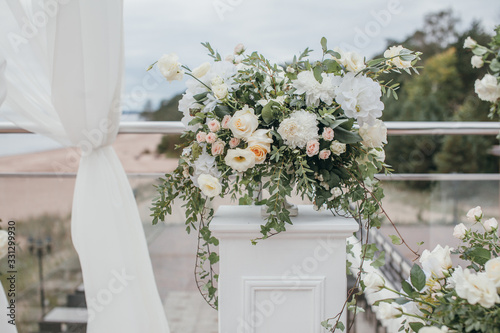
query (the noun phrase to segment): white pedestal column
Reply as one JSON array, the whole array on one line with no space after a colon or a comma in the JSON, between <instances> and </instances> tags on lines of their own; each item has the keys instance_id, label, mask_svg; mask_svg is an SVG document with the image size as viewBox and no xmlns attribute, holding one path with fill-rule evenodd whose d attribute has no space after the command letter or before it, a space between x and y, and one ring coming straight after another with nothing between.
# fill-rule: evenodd
<instances>
[{"instance_id":1,"label":"white pedestal column","mask_svg":"<svg viewBox=\"0 0 500 333\"><path fill-rule=\"evenodd\" d=\"M299 216L292 218L293 225L287 225L287 231L252 245L250 240L261 236L259 227L263 222L259 206L220 206L211 223L212 232L219 240L220 268L219 291L219 333L318 333L327 331L320 325L322 321L338 314L345 300L346 294L346 238L358 229L358 224L352 219L333 216L331 212L315 212L311 206L299 206Z\"/></svg>"}]
</instances>

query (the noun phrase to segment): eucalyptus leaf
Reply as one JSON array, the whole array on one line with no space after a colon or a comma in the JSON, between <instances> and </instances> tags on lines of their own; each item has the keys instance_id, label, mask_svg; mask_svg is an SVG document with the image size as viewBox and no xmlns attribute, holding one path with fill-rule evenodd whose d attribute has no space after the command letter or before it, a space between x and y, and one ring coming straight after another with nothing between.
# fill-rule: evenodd
<instances>
[{"instance_id":1,"label":"eucalyptus leaf","mask_svg":"<svg viewBox=\"0 0 500 333\"><path fill-rule=\"evenodd\" d=\"M348 131L343 128L339 126L335 130L335 132L334 139L342 143L349 144L355 144L353 143L361 142L362 140L361 136L357 133Z\"/></svg>"}]
</instances>

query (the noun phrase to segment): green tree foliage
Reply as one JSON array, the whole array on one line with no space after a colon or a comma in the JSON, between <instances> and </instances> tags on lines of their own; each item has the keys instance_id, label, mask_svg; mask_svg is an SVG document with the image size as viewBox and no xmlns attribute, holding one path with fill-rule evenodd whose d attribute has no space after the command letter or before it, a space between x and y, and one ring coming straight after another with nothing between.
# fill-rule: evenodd
<instances>
[{"instance_id":1,"label":"green tree foliage","mask_svg":"<svg viewBox=\"0 0 500 333\"><path fill-rule=\"evenodd\" d=\"M163 100L157 110L152 110L150 102L146 103L145 110L141 114L142 117L148 121L180 121L182 118L182 113L178 111L178 104L181 98L182 98L182 94L178 94L169 100Z\"/></svg>"},{"instance_id":2,"label":"green tree foliage","mask_svg":"<svg viewBox=\"0 0 500 333\"><path fill-rule=\"evenodd\" d=\"M389 45L402 44L406 48L422 51L423 67L418 76L391 75L390 79L400 82L399 101L385 100L384 121L488 121L488 105L478 99L474 91L474 81L484 76L486 69L473 69L470 62L472 54L462 46L467 35L481 43L486 44L492 38L485 33L478 22L474 22L468 30L462 33L458 32L456 25L458 21L450 10L426 15L424 28L417 31L403 42L391 41ZM488 154L488 150L498 142L494 137L470 136L403 136L392 137L386 148L387 162L399 173L458 172L498 172L498 159Z\"/></svg>"},{"instance_id":3,"label":"green tree foliage","mask_svg":"<svg viewBox=\"0 0 500 333\"><path fill-rule=\"evenodd\" d=\"M179 94L167 101L162 101L159 108L156 110L152 110L151 102L149 100L146 104L144 110L141 114L143 118L149 121L180 121L182 118L182 113L178 111L178 104L183 94ZM162 136L162 141L158 144L156 152L159 154L164 154L168 157L179 157L181 152L181 151L175 149L176 145L181 143L180 135L172 134Z\"/></svg>"}]
</instances>

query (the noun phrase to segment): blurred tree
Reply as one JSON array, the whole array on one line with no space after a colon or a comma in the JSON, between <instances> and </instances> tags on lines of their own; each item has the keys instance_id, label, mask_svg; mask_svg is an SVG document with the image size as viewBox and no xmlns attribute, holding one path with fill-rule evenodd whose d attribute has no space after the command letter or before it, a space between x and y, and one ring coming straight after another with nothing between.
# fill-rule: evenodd
<instances>
[{"instance_id":1,"label":"blurred tree","mask_svg":"<svg viewBox=\"0 0 500 333\"><path fill-rule=\"evenodd\" d=\"M470 60L472 55L470 51L463 48L465 37L470 36L481 44L487 44L491 37L485 34L478 22L473 22L470 28L462 33L456 32L458 20L451 10L426 15L424 28L417 31L403 42L390 41L389 46L401 44L405 47L423 52L422 59L423 67L420 71L420 75L388 75L388 79L396 80L402 85L398 91L399 100L384 99L385 107L383 121L488 121L488 103L483 103L475 96L474 87L475 80L485 75L486 68L479 69L472 68ZM488 155L487 151L497 141L492 137L466 136L404 136L392 138L386 147L387 163L393 166L397 173L453 172L497 172L497 158Z\"/></svg>"},{"instance_id":2,"label":"blurred tree","mask_svg":"<svg viewBox=\"0 0 500 333\"><path fill-rule=\"evenodd\" d=\"M169 100L163 100L157 110L153 110L151 105L147 102L141 116L148 121L180 121L182 118L182 113L178 111L178 105L179 101L182 97L182 94L178 94Z\"/></svg>"},{"instance_id":3,"label":"blurred tree","mask_svg":"<svg viewBox=\"0 0 500 333\"><path fill-rule=\"evenodd\" d=\"M161 102L160 106L157 110L153 111L152 106L150 101L147 102L141 116L148 121L180 121L184 117L182 113L178 111L178 105L179 101L182 97L182 94L178 94L169 100L165 100ZM161 142L158 144L156 152L159 154L164 154L168 157L179 157L181 152L180 150L175 150L175 146L181 143L180 135L175 134L163 135Z\"/></svg>"}]
</instances>

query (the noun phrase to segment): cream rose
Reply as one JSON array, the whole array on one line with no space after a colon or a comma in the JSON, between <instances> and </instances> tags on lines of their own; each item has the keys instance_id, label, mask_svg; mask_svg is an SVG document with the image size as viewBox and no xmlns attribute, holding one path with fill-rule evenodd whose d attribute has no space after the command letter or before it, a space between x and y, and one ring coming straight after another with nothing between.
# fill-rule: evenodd
<instances>
[{"instance_id":1,"label":"cream rose","mask_svg":"<svg viewBox=\"0 0 500 333\"><path fill-rule=\"evenodd\" d=\"M480 206L476 206L475 208L470 209L466 215L467 219L472 222L476 222L479 219L481 219L483 214Z\"/></svg>"},{"instance_id":2,"label":"cream rose","mask_svg":"<svg viewBox=\"0 0 500 333\"><path fill-rule=\"evenodd\" d=\"M432 252L428 250L424 250L419 260L422 265L422 268L429 273L434 277L440 278L444 278L447 271L452 267L451 252L452 249L447 245L444 249L438 244Z\"/></svg>"},{"instance_id":3,"label":"cream rose","mask_svg":"<svg viewBox=\"0 0 500 333\"><path fill-rule=\"evenodd\" d=\"M403 46L399 45L400 46L393 46L384 52L384 57L387 58L392 58L386 61L389 63L391 63L398 68L404 69L405 68L410 68L411 66L411 61L403 61L399 56L400 52L404 49Z\"/></svg>"},{"instance_id":4,"label":"cream rose","mask_svg":"<svg viewBox=\"0 0 500 333\"><path fill-rule=\"evenodd\" d=\"M495 103L500 97L500 86L498 83L497 78L489 74L486 74L483 79L475 81L475 91L479 98L485 101Z\"/></svg>"},{"instance_id":5,"label":"cream rose","mask_svg":"<svg viewBox=\"0 0 500 333\"><path fill-rule=\"evenodd\" d=\"M205 174L201 174L198 178L198 183L202 193L208 197L214 197L220 194L222 190L222 187L218 179L214 177L211 175Z\"/></svg>"},{"instance_id":6,"label":"cream rose","mask_svg":"<svg viewBox=\"0 0 500 333\"><path fill-rule=\"evenodd\" d=\"M377 312L377 318L384 320L392 319L396 318L401 317L402 313L402 310L400 305L396 303L391 303L383 302L379 304Z\"/></svg>"},{"instance_id":7,"label":"cream rose","mask_svg":"<svg viewBox=\"0 0 500 333\"><path fill-rule=\"evenodd\" d=\"M365 286L365 291L372 292L377 292L384 288L385 282L385 281L382 276L376 273L372 272L370 273L369 273L363 278L363 282Z\"/></svg>"},{"instance_id":8,"label":"cream rose","mask_svg":"<svg viewBox=\"0 0 500 333\"><path fill-rule=\"evenodd\" d=\"M477 46L477 42L469 36L465 39L463 47L466 48L475 48Z\"/></svg>"},{"instance_id":9,"label":"cream rose","mask_svg":"<svg viewBox=\"0 0 500 333\"><path fill-rule=\"evenodd\" d=\"M228 128L233 132L234 137L247 140L253 133L257 128L259 123L258 118L255 114L253 109L245 105L242 110L237 111L233 116L228 124Z\"/></svg>"},{"instance_id":10,"label":"cream rose","mask_svg":"<svg viewBox=\"0 0 500 333\"><path fill-rule=\"evenodd\" d=\"M483 226L487 232L490 232L494 230L498 229L498 222L495 218L491 218L483 222Z\"/></svg>"},{"instance_id":11,"label":"cream rose","mask_svg":"<svg viewBox=\"0 0 500 333\"><path fill-rule=\"evenodd\" d=\"M453 236L458 239L462 239L465 237L467 230L467 228L462 222L454 227Z\"/></svg>"},{"instance_id":12,"label":"cream rose","mask_svg":"<svg viewBox=\"0 0 500 333\"><path fill-rule=\"evenodd\" d=\"M205 62L196 68L192 71L192 75L199 79L206 75L211 68L211 66L209 62Z\"/></svg>"},{"instance_id":13,"label":"cream rose","mask_svg":"<svg viewBox=\"0 0 500 333\"><path fill-rule=\"evenodd\" d=\"M471 59L471 64L473 68L479 68L483 67L484 63L484 62L481 56L474 55Z\"/></svg>"},{"instance_id":14,"label":"cream rose","mask_svg":"<svg viewBox=\"0 0 500 333\"><path fill-rule=\"evenodd\" d=\"M0 259L6 256L8 252L8 232L4 230L0 230Z\"/></svg>"},{"instance_id":15,"label":"cream rose","mask_svg":"<svg viewBox=\"0 0 500 333\"><path fill-rule=\"evenodd\" d=\"M323 131L322 136L325 141L332 141L334 137L334 131L333 129L329 127L325 127Z\"/></svg>"},{"instance_id":16,"label":"cream rose","mask_svg":"<svg viewBox=\"0 0 500 333\"><path fill-rule=\"evenodd\" d=\"M364 62L364 58L359 54L353 51L349 52L341 53L341 59L338 60L342 63L341 64L347 69L345 70L356 73L366 68L366 66Z\"/></svg>"},{"instance_id":17,"label":"cream rose","mask_svg":"<svg viewBox=\"0 0 500 333\"><path fill-rule=\"evenodd\" d=\"M273 141L269 136L269 130L260 129L254 132L248 139L248 146L247 150L251 151L255 156L256 164L260 164L264 162L267 156L271 149L270 146Z\"/></svg>"},{"instance_id":18,"label":"cream rose","mask_svg":"<svg viewBox=\"0 0 500 333\"><path fill-rule=\"evenodd\" d=\"M333 141L330 147L330 149L334 154L339 156L344 153L345 153L346 149L346 144L342 143L341 143L338 141Z\"/></svg>"},{"instance_id":19,"label":"cream rose","mask_svg":"<svg viewBox=\"0 0 500 333\"><path fill-rule=\"evenodd\" d=\"M222 100L227 97L228 93L228 87L226 84L222 83L214 86L212 86L212 90L214 94L214 95L217 99Z\"/></svg>"},{"instance_id":20,"label":"cream rose","mask_svg":"<svg viewBox=\"0 0 500 333\"><path fill-rule=\"evenodd\" d=\"M500 257L496 257L498 258L490 259L485 265L485 272L487 276L493 283L497 289L498 290L500 290Z\"/></svg>"},{"instance_id":21,"label":"cream rose","mask_svg":"<svg viewBox=\"0 0 500 333\"><path fill-rule=\"evenodd\" d=\"M157 65L162 75L169 81L178 80L182 80L184 72L180 67L182 65L178 61L178 56L173 53L169 54L165 54L158 60Z\"/></svg>"},{"instance_id":22,"label":"cream rose","mask_svg":"<svg viewBox=\"0 0 500 333\"><path fill-rule=\"evenodd\" d=\"M381 120L377 119L372 127L365 123L361 126L359 130L359 134L363 139L362 143L365 147L374 148L380 148L384 146L387 142L387 128Z\"/></svg>"},{"instance_id":23,"label":"cream rose","mask_svg":"<svg viewBox=\"0 0 500 333\"><path fill-rule=\"evenodd\" d=\"M487 274L482 272L475 274L470 272L468 269L464 270L459 267L453 272L452 277L455 283L455 289L458 296L466 300L471 304L479 304L485 308L489 308L495 305L495 303L500 303L500 298L497 292L494 282L488 278Z\"/></svg>"},{"instance_id":24,"label":"cream rose","mask_svg":"<svg viewBox=\"0 0 500 333\"><path fill-rule=\"evenodd\" d=\"M239 172L244 172L250 168L255 167L256 161L254 153L248 150L237 148L228 150L225 159L225 163L230 167L235 170Z\"/></svg>"}]
</instances>

